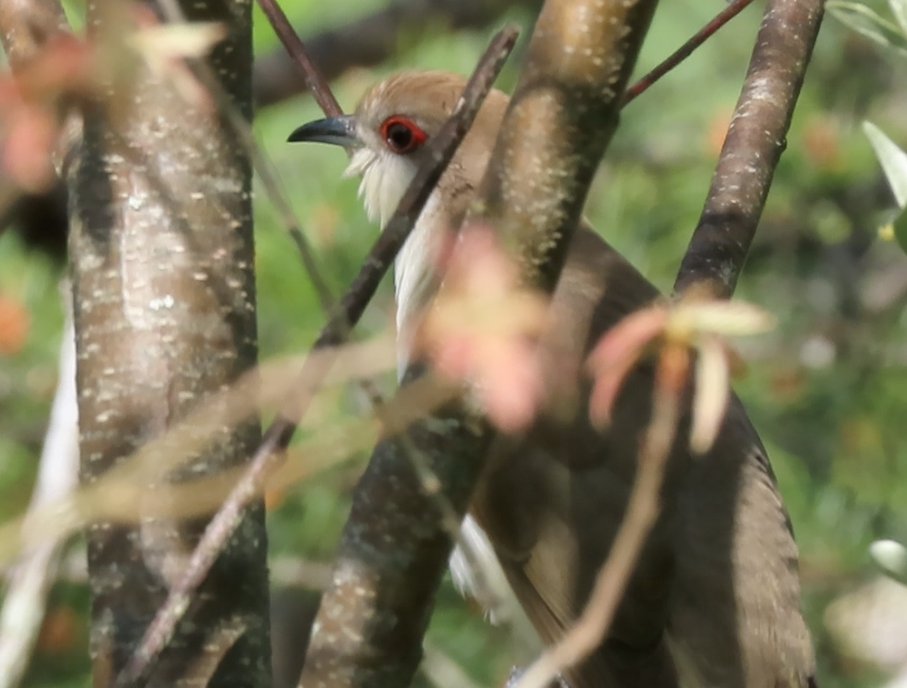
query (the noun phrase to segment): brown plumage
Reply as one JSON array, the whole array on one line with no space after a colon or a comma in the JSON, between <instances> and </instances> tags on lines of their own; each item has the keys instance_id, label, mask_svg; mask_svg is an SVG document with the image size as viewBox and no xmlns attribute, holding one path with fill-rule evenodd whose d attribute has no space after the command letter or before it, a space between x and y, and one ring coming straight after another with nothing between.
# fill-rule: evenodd
<instances>
[{"instance_id":1,"label":"brown plumage","mask_svg":"<svg viewBox=\"0 0 907 688\"><path fill-rule=\"evenodd\" d=\"M649 539L606 641L592 657L566 675L573 688L758 688L805 687L815 671L811 639L800 612L797 547L764 449L739 400L734 396L717 442L706 456L691 457L683 427L672 451L662 494L662 513ZM629 376L617 402L609 431L601 433L589 426L587 405L580 404L571 422L542 418L523 438L498 437L469 512L487 534L517 598L545 643L555 641L580 613L621 521L632 483L639 442L649 416L653 379L652 365L643 362ZM290 139L357 143L349 172L363 177L360 189L369 213L385 224L424 154L422 135L430 139L450 115L466 80L448 73L406 71L391 76L368 90L353 115L342 123L326 121L302 126ZM582 364L592 344L623 317L659 298L656 288L584 223L577 232L551 305L555 324L544 348L545 373L551 385L573 375L583 398L588 398L589 382L582 377ZM407 364L410 328L435 290L430 253L432 236L461 222L485 169L508 99L497 90L485 102L474 125L439 184L396 263L400 366Z\"/></svg>"}]
</instances>

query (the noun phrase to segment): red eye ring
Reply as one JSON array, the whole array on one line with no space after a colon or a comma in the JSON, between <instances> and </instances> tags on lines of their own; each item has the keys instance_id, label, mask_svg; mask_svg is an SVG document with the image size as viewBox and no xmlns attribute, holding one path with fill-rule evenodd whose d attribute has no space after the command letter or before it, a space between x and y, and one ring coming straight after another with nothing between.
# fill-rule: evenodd
<instances>
[{"instance_id":1,"label":"red eye ring","mask_svg":"<svg viewBox=\"0 0 907 688\"><path fill-rule=\"evenodd\" d=\"M390 151L397 154L407 154L420 146L427 140L427 135L414 121L407 117L399 115L395 115L386 119L382 124L379 130L381 136Z\"/></svg>"}]
</instances>

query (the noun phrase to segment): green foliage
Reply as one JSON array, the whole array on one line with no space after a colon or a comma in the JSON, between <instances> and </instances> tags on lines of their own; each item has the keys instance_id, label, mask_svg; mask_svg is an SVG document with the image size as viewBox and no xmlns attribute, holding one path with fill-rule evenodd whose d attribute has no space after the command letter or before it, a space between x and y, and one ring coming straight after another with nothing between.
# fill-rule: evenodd
<instances>
[{"instance_id":1,"label":"green foliage","mask_svg":"<svg viewBox=\"0 0 907 688\"><path fill-rule=\"evenodd\" d=\"M880 46L903 57L907 57L907 37L905 37L905 23L904 6L901 0L889 0L894 15L895 23L883 17L877 12L866 4L847 0L832 0L826 4L827 11L851 28Z\"/></svg>"}]
</instances>

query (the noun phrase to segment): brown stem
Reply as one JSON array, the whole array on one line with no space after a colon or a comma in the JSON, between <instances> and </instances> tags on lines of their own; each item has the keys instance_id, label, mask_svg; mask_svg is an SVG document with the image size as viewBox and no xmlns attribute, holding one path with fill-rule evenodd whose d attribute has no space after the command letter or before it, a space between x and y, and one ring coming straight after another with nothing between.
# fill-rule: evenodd
<instances>
[{"instance_id":1,"label":"brown stem","mask_svg":"<svg viewBox=\"0 0 907 688\"><path fill-rule=\"evenodd\" d=\"M621 104L621 108L625 107L678 65L733 18L754 1L752 0L734 0L724 9L672 54L625 91Z\"/></svg>"},{"instance_id":2,"label":"brown stem","mask_svg":"<svg viewBox=\"0 0 907 688\"><path fill-rule=\"evenodd\" d=\"M597 648L607 633L647 537L659 514L659 494L666 464L676 433L681 413L681 394L689 366L689 354L685 346L667 344L659 357L653 394L653 414L638 456L638 468L624 518L615 538L608 558L597 574L593 589L580 617L559 642L546 651L530 666L517 683L516 688L544 688L560 673L578 664Z\"/></svg>"},{"instance_id":3,"label":"brown stem","mask_svg":"<svg viewBox=\"0 0 907 688\"><path fill-rule=\"evenodd\" d=\"M108 98L84 103L85 136L81 152L66 174L71 196L70 256L73 279L82 482L97 484L139 448L165 435L201 404L257 364L256 304L251 196L252 172L248 157L233 132L214 109L187 101L168 79L137 64L133 72L101 89ZM203 586L160 663L148 677L150 685L261 686L270 683L267 556L263 501L255 500L237 512L237 535L218 551ZM93 596L91 627L94 683L104 687L129 664L131 655L181 573L186 553L197 547L208 518L191 519L147 517L138 524L119 524L106 519L87 527L89 577ZM180 0L189 19L224 23L229 37L212 50L211 62L220 84L246 119L251 119L251 7L246 3ZM223 473L246 462L262 436L258 421L217 427L214 440L192 456L190 465L168 472L163 480L143 479L147 488ZM116 50L124 27L118 15L122 3L88 4L88 24Z\"/></svg>"},{"instance_id":4,"label":"brown stem","mask_svg":"<svg viewBox=\"0 0 907 688\"><path fill-rule=\"evenodd\" d=\"M309 58L304 45L292 27L286 15L275 0L258 0L259 5L271 24L286 50L293 58L304 74L307 88L313 95L326 116L337 116L343 113L327 82Z\"/></svg>"},{"instance_id":5,"label":"brown stem","mask_svg":"<svg viewBox=\"0 0 907 688\"><path fill-rule=\"evenodd\" d=\"M755 233L778 161L786 145L786 136L823 15L824 0L769 0L757 38L745 81L723 146L704 208L679 270L674 287L676 293L683 293L694 284L703 283L718 297L728 297L732 295Z\"/></svg>"},{"instance_id":6,"label":"brown stem","mask_svg":"<svg viewBox=\"0 0 907 688\"><path fill-rule=\"evenodd\" d=\"M305 52L324 77L331 81L353 68L375 66L404 51L413 42L407 37L418 36L443 28L453 30L482 28L493 25L509 8L520 7L535 14L541 6L541 0L393 0L377 11L354 19L347 23L304 36ZM282 48L257 57L254 69L255 97L257 107L264 107L297 95L306 90L305 74L301 75L297 61Z\"/></svg>"}]
</instances>

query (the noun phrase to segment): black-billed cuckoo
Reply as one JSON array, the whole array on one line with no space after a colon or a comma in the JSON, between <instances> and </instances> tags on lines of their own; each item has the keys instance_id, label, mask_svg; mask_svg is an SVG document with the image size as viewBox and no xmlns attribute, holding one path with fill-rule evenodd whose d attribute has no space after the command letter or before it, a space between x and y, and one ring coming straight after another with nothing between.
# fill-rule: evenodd
<instances>
[{"instance_id":1,"label":"black-billed cuckoo","mask_svg":"<svg viewBox=\"0 0 907 688\"><path fill-rule=\"evenodd\" d=\"M733 396L717 441L706 454L692 457L683 427L672 450L662 493L662 511L644 549L606 640L595 654L565 676L573 688L802 688L813 682L814 658L810 636L801 614L797 546L766 453L739 400ZM555 642L581 611L624 515L641 438L650 416L653 379L652 363L643 362L627 377L606 431L595 430L589 423L587 405L580 403L572 421L541 419L525 436L497 440L472 502L467 526L486 533L513 590L543 641ZM386 224L425 155L425 145L450 116L466 83L462 76L436 71L403 71L380 81L363 96L354 114L311 122L295 130L288 140L333 143L352 149L347 175L361 175L360 193L370 217ZM577 231L551 303L555 334L543 355L548 380L562 384L567 369L587 400L590 383L582 377L582 364L592 345L624 316L660 298L657 289L584 223ZM485 170L509 97L493 90L434 191L395 263L399 366L405 368L415 319L434 294L432 240L462 222ZM454 572L457 579L468 581L468 572Z\"/></svg>"}]
</instances>

